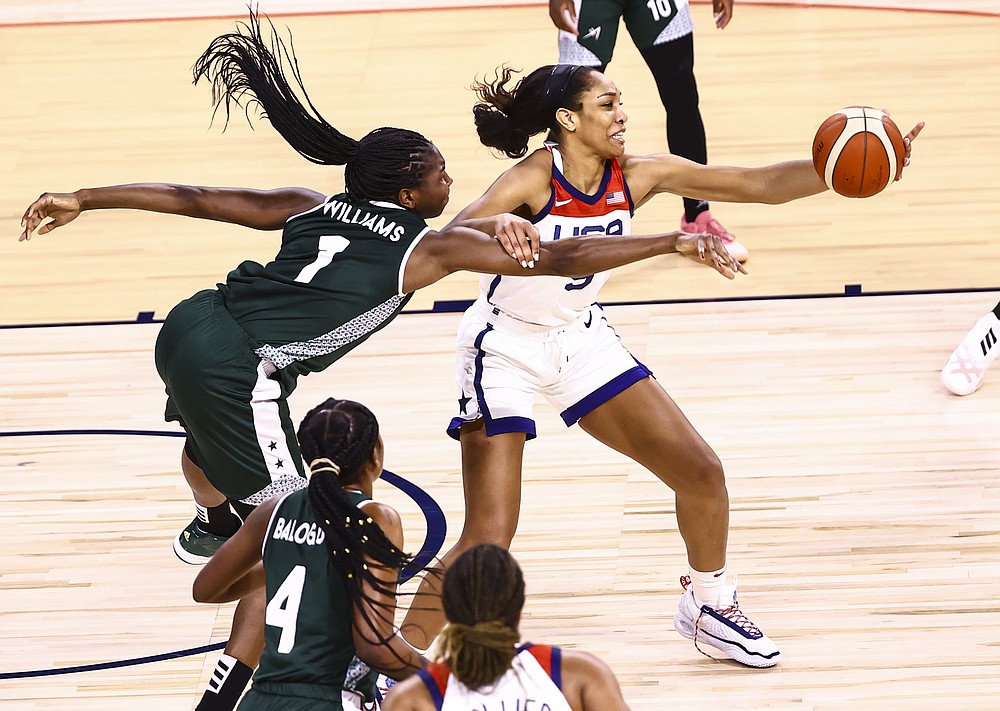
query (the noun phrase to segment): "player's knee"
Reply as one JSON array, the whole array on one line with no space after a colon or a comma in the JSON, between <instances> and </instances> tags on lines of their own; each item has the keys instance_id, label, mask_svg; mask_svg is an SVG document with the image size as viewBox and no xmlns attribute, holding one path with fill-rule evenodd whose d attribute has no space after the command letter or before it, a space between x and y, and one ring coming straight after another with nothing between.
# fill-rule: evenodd
<instances>
[{"instance_id":1,"label":"player's knee","mask_svg":"<svg viewBox=\"0 0 1000 711\"><path fill-rule=\"evenodd\" d=\"M675 490L689 490L697 492L703 495L718 492L724 492L726 488L724 471L721 461L713 451L707 450L689 459L675 471L672 478L676 483Z\"/></svg>"}]
</instances>

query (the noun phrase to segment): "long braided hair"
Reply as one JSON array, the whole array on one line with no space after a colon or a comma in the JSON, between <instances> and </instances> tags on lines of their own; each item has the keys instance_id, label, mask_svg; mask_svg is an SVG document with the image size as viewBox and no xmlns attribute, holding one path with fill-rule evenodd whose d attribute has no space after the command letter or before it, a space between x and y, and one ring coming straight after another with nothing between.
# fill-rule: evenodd
<instances>
[{"instance_id":1,"label":"long braided hair","mask_svg":"<svg viewBox=\"0 0 1000 711\"><path fill-rule=\"evenodd\" d=\"M455 676L467 687L477 689L493 684L510 668L520 636L518 629L520 616L525 600L525 586L522 572L516 561L506 549L492 544L483 544L474 547L464 553L447 569L442 586L442 606L449 623L442 632L439 643L444 659Z\"/></svg>"},{"instance_id":2,"label":"long braided hair","mask_svg":"<svg viewBox=\"0 0 1000 711\"><path fill-rule=\"evenodd\" d=\"M370 458L379 439L379 426L374 414L362 404L352 401L329 398L306 414L299 427L297 435L303 457L311 472L308 488L309 500L318 523L326 534L325 540L333 565L343 578L352 609L359 609L369 626L378 629L368 610L374 610L380 621L394 621L395 605L380 604L365 595L363 588L364 584L394 600L396 588L381 581L373 573L373 567L397 571L413 559L395 547L376 523L349 500L344 487L358 482L364 463ZM391 636L368 641L374 644L385 644Z\"/></svg>"},{"instance_id":3,"label":"long braided hair","mask_svg":"<svg viewBox=\"0 0 1000 711\"><path fill-rule=\"evenodd\" d=\"M434 145L421 134L407 129L384 127L373 130L359 141L343 134L326 120L314 106L304 87L290 35L287 46L268 18L269 38L264 37L259 16L251 9L249 21L237 23L237 31L216 37L195 63L193 69L194 84L205 78L211 81L215 113L224 106L228 125L232 104L243 108L249 122L251 108L256 105L262 118L266 118L290 146L310 162L326 165L345 165L345 188L355 199L396 201L400 189L418 187L429 166Z\"/></svg>"}]
</instances>

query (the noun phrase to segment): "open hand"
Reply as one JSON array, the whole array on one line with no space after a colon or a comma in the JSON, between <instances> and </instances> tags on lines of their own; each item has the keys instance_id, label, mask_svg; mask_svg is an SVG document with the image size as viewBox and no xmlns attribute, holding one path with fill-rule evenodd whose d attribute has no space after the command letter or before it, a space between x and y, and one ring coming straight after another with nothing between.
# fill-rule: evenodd
<instances>
[{"instance_id":1,"label":"open hand","mask_svg":"<svg viewBox=\"0 0 1000 711\"><path fill-rule=\"evenodd\" d=\"M29 240L37 227L37 234L42 235L70 222L80 214L81 208L79 201L73 193L44 193L28 207L21 219L21 225L23 229L18 241ZM40 223L46 218L52 218L49 222L39 227Z\"/></svg>"},{"instance_id":2,"label":"open hand","mask_svg":"<svg viewBox=\"0 0 1000 711\"><path fill-rule=\"evenodd\" d=\"M676 251L689 258L705 264L713 268L728 279L734 279L737 273L748 274L746 268L729 253L721 239L714 235L706 233L693 233L679 232L676 241Z\"/></svg>"}]
</instances>

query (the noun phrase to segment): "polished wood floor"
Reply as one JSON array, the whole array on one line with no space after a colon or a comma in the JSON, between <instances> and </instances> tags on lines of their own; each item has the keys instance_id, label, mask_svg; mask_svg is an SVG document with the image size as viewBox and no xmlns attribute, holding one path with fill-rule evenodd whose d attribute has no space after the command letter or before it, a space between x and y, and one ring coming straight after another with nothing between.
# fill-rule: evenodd
<instances>
[{"instance_id":1,"label":"polished wood floor","mask_svg":"<svg viewBox=\"0 0 1000 711\"><path fill-rule=\"evenodd\" d=\"M684 558L669 492L646 471L562 424L548 405L538 404L539 438L528 446L522 525L514 546L529 581L524 637L590 649L613 665L633 709L1000 709L1000 371L967 399L947 395L937 376L944 359L976 319L1000 299L1000 192L995 177L1000 171L1000 16L740 4L730 29L712 31L707 6L697 6L697 69L713 162L757 164L806 155L815 125L842 104L888 105L901 124L928 121L904 180L872 200L852 201L827 194L785 206L716 205L714 210L751 250L751 276L733 284L679 259L665 258L619 271L604 293L610 315L626 343L656 374L725 462L733 506L729 567L739 575L743 607L781 646L785 661L774 670L756 671L706 659L671 629ZM18 216L40 191L142 180L338 189L339 171L307 165L266 126L210 128L208 90L188 85L191 61L231 20L1 27L0 211L9 227L0 254L0 527L0 702L4 709L190 710L208 678L216 653L176 654L225 640L232 609L189 602L194 570L175 561L169 541L191 517L190 498L179 474L177 430L161 422L162 390L151 363L157 323L56 326L163 316L174 302L219 279L242 258L268 258L278 236L151 215L94 212L52 235L17 244ZM353 136L387 123L420 129L440 145L456 181L449 214L478 194L507 163L476 146L468 115L471 78L505 61L528 68L553 60L554 50L544 8L509 8L289 17L305 78L321 111ZM452 345L458 314L410 313L328 372L304 379L291 404L299 415L328 394L363 400L380 416L387 443L387 467L420 486L445 510L452 542L463 517L458 447L442 434L453 404ZM662 112L645 68L624 35L610 73L625 93L631 152L662 150ZM415 297L412 310L474 296L474 278L457 275ZM680 201L664 196L637 213L641 230L673 229ZM412 547L424 537L424 519L411 498L387 485L380 492L401 509ZM849 283L888 296L796 298L841 293ZM40 675L86 665L101 667L74 673Z\"/></svg>"}]
</instances>

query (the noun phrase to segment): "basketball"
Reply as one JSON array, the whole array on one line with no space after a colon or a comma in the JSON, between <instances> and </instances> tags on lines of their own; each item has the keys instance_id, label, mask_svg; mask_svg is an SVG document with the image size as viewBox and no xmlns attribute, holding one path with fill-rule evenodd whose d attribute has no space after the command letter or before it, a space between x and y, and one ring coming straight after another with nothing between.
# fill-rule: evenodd
<instances>
[{"instance_id":1,"label":"basketball","mask_svg":"<svg viewBox=\"0 0 1000 711\"><path fill-rule=\"evenodd\" d=\"M812 152L814 167L827 186L842 196L856 198L870 197L882 191L902 173L905 147L902 136L897 126L884 112L870 107L855 106L842 109L825 120L818 129L814 139Z\"/></svg>"}]
</instances>

